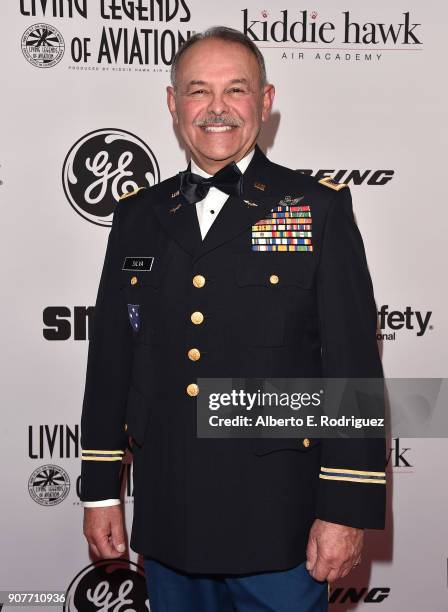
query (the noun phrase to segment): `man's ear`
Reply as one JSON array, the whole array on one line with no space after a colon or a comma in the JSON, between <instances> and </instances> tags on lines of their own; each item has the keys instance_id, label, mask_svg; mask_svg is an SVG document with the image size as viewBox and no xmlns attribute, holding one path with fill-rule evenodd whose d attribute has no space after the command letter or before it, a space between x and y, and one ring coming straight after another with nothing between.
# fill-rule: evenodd
<instances>
[{"instance_id":1,"label":"man's ear","mask_svg":"<svg viewBox=\"0 0 448 612\"><path fill-rule=\"evenodd\" d=\"M263 94L262 117L263 122L267 121L268 118L273 105L274 98L275 94L275 89L274 85L269 84L264 86Z\"/></svg>"},{"instance_id":2,"label":"man's ear","mask_svg":"<svg viewBox=\"0 0 448 612\"><path fill-rule=\"evenodd\" d=\"M170 112L175 123L176 124L178 124L178 117L176 109L176 104L174 88L171 86L167 86L167 104Z\"/></svg>"}]
</instances>

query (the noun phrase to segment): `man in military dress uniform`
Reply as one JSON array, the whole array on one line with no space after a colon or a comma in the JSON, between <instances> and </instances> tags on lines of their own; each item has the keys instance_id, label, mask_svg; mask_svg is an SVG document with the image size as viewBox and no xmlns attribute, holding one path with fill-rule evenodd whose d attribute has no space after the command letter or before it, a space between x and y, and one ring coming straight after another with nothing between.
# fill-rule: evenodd
<instances>
[{"instance_id":1,"label":"man in military dress uniform","mask_svg":"<svg viewBox=\"0 0 448 612\"><path fill-rule=\"evenodd\" d=\"M275 88L267 83L263 58L255 45L241 33L227 28L213 28L190 39L178 53L172 67L172 86L167 88L169 109L192 159L188 169L148 189L140 189L122 198L116 207L97 298L93 334L90 342L82 423L82 497L85 507L84 532L94 553L111 559L125 552L125 542L120 498L120 472L127 443L131 441L134 465L134 516L130 547L144 556L151 611L156 612L274 611L283 612L327 610L327 586L360 562L364 528L383 529L385 509L385 451L383 439L209 439L196 436L196 403L201 391L197 379L211 377L383 377L376 341L376 308L361 235L354 221L349 188L327 179L321 181L270 162L256 145L261 125L269 116Z\"/></svg>"}]
</instances>

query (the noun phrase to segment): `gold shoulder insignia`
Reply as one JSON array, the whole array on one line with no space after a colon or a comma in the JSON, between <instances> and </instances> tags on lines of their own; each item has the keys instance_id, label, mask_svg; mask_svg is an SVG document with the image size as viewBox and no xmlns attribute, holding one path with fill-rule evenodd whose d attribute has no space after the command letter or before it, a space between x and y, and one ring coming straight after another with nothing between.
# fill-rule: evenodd
<instances>
[{"instance_id":1,"label":"gold shoulder insignia","mask_svg":"<svg viewBox=\"0 0 448 612\"><path fill-rule=\"evenodd\" d=\"M122 194L119 198L119 200L121 200L134 195L140 191L146 189L146 187L138 187L138 188L132 191Z\"/></svg>"},{"instance_id":2,"label":"gold shoulder insignia","mask_svg":"<svg viewBox=\"0 0 448 612\"><path fill-rule=\"evenodd\" d=\"M341 183L337 183L335 180L330 177L321 178L318 182L323 185L332 189L338 191L348 186L346 185L348 184Z\"/></svg>"}]
</instances>

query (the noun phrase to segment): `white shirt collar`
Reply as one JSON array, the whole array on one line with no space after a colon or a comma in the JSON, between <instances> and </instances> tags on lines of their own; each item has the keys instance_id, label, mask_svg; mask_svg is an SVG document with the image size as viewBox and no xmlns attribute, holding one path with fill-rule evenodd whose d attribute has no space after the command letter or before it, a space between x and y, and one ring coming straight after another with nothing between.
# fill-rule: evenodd
<instances>
[{"instance_id":1,"label":"white shirt collar","mask_svg":"<svg viewBox=\"0 0 448 612\"><path fill-rule=\"evenodd\" d=\"M238 167L243 174L249 165L255 152L255 147L250 152L237 163ZM203 170L195 163L193 159L191 159L191 172L199 175L205 178L209 178L211 175L207 173Z\"/></svg>"}]
</instances>

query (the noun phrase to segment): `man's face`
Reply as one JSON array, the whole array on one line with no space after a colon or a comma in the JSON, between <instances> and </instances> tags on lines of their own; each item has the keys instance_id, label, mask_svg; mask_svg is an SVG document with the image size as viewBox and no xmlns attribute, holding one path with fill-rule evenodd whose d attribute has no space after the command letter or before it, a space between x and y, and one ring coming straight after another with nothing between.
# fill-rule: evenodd
<instances>
[{"instance_id":1,"label":"man's face","mask_svg":"<svg viewBox=\"0 0 448 612\"><path fill-rule=\"evenodd\" d=\"M267 120L274 96L274 89L272 85L261 86L258 64L254 55L242 44L213 39L199 41L186 51L179 63L176 76L176 88L167 87L167 95L168 107L186 145L197 164L206 171L213 174L232 161L239 161L255 144L263 121Z\"/></svg>"}]
</instances>

